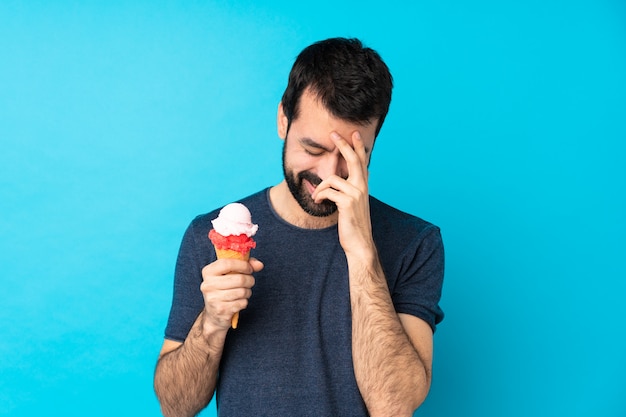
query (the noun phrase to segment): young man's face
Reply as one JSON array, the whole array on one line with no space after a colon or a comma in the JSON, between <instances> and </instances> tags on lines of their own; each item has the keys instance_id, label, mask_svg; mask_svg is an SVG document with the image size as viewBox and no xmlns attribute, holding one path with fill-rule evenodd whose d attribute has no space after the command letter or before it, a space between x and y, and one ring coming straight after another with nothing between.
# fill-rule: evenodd
<instances>
[{"instance_id":1,"label":"young man's face","mask_svg":"<svg viewBox=\"0 0 626 417\"><path fill-rule=\"evenodd\" d=\"M319 217L329 216L337 210L335 203L328 200L318 203L313 202L311 195L319 183L331 175L336 175L345 179L349 177L349 169L346 161L335 145L330 136L331 132L336 132L352 146L354 132L359 132L366 149L368 164L375 138L376 120L372 120L369 124L363 125L352 123L335 117L330 114L313 94L306 90L300 99L299 106L299 115L291 124L287 133L288 121L280 105L278 113L278 135L285 140L283 151L283 169L286 181L291 193L303 210L308 214Z\"/></svg>"}]
</instances>

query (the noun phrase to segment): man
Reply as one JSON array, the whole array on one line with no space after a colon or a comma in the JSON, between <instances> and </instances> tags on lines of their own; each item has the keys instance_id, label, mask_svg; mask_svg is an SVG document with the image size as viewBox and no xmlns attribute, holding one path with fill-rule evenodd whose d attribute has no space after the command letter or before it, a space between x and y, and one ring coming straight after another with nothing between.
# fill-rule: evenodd
<instances>
[{"instance_id":1,"label":"man","mask_svg":"<svg viewBox=\"0 0 626 417\"><path fill-rule=\"evenodd\" d=\"M162 348L155 372L155 389L165 416L193 416L206 406L216 391L219 416L410 416L425 398L430 387L434 328L444 317L439 305L443 276L443 247L438 227L399 211L368 195L368 167L374 142L386 116L391 98L392 76L378 54L355 39L334 38L305 47L294 63L277 115L278 134L284 141L283 156L284 182L241 200L250 210L259 228L251 261L217 259L207 235L219 210L195 218L185 233L177 262L173 302ZM232 316L240 311L239 328L230 330Z\"/></svg>"}]
</instances>

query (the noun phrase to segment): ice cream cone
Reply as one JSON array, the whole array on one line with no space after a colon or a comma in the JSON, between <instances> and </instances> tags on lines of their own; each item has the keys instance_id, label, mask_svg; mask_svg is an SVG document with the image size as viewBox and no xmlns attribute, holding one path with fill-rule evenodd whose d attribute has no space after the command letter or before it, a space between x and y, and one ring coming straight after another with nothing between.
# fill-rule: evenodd
<instances>
[{"instance_id":1,"label":"ice cream cone","mask_svg":"<svg viewBox=\"0 0 626 417\"><path fill-rule=\"evenodd\" d=\"M248 261L250 257L250 251L242 253L238 251L226 249L219 249L214 246L216 253L218 259L237 259L241 260Z\"/></svg>"},{"instance_id":2,"label":"ice cream cone","mask_svg":"<svg viewBox=\"0 0 626 417\"><path fill-rule=\"evenodd\" d=\"M218 259L236 259L248 261L250 257L250 250L256 246L256 242L252 238L258 229L258 225L252 224L250 211L242 203L231 203L222 208L217 218L211 221L215 229L210 230L208 236L214 246L216 254ZM233 315L231 321L231 325L233 329L237 328L239 316L238 312Z\"/></svg>"}]
</instances>

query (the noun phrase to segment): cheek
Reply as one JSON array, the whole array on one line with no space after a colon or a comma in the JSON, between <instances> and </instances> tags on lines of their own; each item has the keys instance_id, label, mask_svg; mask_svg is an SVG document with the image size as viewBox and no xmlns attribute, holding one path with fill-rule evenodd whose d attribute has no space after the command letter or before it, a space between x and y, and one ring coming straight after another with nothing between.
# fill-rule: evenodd
<instances>
[{"instance_id":1,"label":"cheek","mask_svg":"<svg viewBox=\"0 0 626 417\"><path fill-rule=\"evenodd\" d=\"M289 165L294 167L298 167L298 170L305 170L310 168L314 166L317 158L310 155L301 149L292 149L294 150L287 149L286 159Z\"/></svg>"},{"instance_id":2,"label":"cheek","mask_svg":"<svg viewBox=\"0 0 626 417\"><path fill-rule=\"evenodd\" d=\"M305 154L307 153L295 152L287 152L285 155L285 165L296 173L312 169L314 167L314 163L310 155Z\"/></svg>"},{"instance_id":3,"label":"cheek","mask_svg":"<svg viewBox=\"0 0 626 417\"><path fill-rule=\"evenodd\" d=\"M301 172L304 171L310 171L315 173L317 167L315 158L312 158L308 155L304 155L295 159L295 163L297 167L297 170Z\"/></svg>"}]
</instances>

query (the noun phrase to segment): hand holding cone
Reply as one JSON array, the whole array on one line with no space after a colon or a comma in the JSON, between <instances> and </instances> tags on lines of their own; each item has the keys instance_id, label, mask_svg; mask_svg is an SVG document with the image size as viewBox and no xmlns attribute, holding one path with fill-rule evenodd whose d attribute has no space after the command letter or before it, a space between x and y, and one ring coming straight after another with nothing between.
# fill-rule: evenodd
<instances>
[{"instance_id":1,"label":"hand holding cone","mask_svg":"<svg viewBox=\"0 0 626 417\"><path fill-rule=\"evenodd\" d=\"M250 257L250 250L256 247L256 243L252 238L256 233L258 226L251 223L251 215L248 209L242 203L231 203L222 208L217 218L211 221L214 227L209 233L209 237L214 246L216 253L218 259L237 259L248 261ZM231 318L231 325L233 329L237 328L239 316L238 312Z\"/></svg>"}]
</instances>

